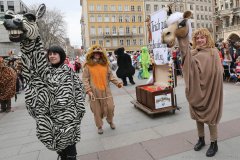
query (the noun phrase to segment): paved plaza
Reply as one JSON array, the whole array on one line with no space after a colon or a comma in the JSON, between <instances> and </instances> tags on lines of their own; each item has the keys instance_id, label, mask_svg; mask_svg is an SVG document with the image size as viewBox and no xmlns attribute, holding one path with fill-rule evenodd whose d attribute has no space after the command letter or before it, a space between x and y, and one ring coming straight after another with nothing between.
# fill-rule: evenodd
<instances>
[{"instance_id":1,"label":"paved plaza","mask_svg":"<svg viewBox=\"0 0 240 160\"><path fill-rule=\"evenodd\" d=\"M125 87L127 92L123 89L119 89L113 85L111 85L115 103L115 119L116 129L112 130L104 120L104 135L98 135L89 106L86 106L86 113L83 119L81 128L82 132L82 137L81 142L77 144L78 159L83 160L202 160L206 159L223 160L240 160L239 148L240 144L240 107L239 103L240 97L240 86L237 86L232 83L224 83L224 99L223 116L219 128L219 150L214 158L207 158L205 154L209 144L209 137L207 132L206 137L207 144L201 151L195 152L193 147L197 140L197 135L195 122L191 120L188 109L188 104L184 92L184 83L182 77L178 77L178 85L176 90L178 105L182 108L174 114L167 112L151 117L136 108L130 103L135 97L135 86L131 85ZM14 111L15 112L0 114L0 160L57 160L57 155L55 152L47 150L38 140L35 134L35 121L29 115L24 105L24 93L18 95L17 103L12 99ZM137 85L144 84L146 80L135 79ZM204 131L208 132L207 126Z\"/></svg>"}]
</instances>

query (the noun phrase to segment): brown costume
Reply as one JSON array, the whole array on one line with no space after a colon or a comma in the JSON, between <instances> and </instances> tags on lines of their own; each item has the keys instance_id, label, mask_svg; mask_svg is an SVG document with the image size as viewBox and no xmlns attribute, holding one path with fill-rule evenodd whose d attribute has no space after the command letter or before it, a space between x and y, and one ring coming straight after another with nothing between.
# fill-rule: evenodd
<instances>
[{"instance_id":1,"label":"brown costume","mask_svg":"<svg viewBox=\"0 0 240 160\"><path fill-rule=\"evenodd\" d=\"M194 50L190 51L188 38L180 38L179 41L179 47L181 51L183 63L183 73L186 86L186 96L189 103L191 118L200 122L205 123L212 125L218 124L222 115L223 95L223 77L222 79L223 71L223 67L222 67L218 51L216 48L203 48L198 50Z\"/></svg>"},{"instance_id":2,"label":"brown costume","mask_svg":"<svg viewBox=\"0 0 240 160\"><path fill-rule=\"evenodd\" d=\"M96 125L98 128L102 127L103 123L102 118L107 117L108 124L113 122L114 110L114 104L109 84L109 82L115 83L114 84L119 87L120 82L114 77L109 66L109 65L106 54L99 45L95 45L88 51L86 59L86 63L84 67L82 79L86 92L92 92L93 96L90 100L90 105L91 109L94 114L95 121ZM94 61L93 57L95 52L100 53L101 53L101 57L99 61L98 62Z\"/></svg>"},{"instance_id":3,"label":"brown costume","mask_svg":"<svg viewBox=\"0 0 240 160\"><path fill-rule=\"evenodd\" d=\"M0 62L0 97L1 107L2 111L6 110L10 110L11 108L11 98L15 95L16 91L16 75L15 71L11 68L6 66L4 66L3 62Z\"/></svg>"}]
</instances>

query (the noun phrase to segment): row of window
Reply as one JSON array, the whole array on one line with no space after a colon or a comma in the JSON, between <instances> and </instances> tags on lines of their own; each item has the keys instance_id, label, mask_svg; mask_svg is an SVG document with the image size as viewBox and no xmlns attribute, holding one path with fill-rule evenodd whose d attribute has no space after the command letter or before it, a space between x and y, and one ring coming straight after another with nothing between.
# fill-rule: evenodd
<instances>
[{"instance_id":1,"label":"row of window","mask_svg":"<svg viewBox=\"0 0 240 160\"><path fill-rule=\"evenodd\" d=\"M5 10L10 10L14 11L14 1L7 1L7 9ZM2 1L0 1L0 12L4 12L5 11L4 6L4 2Z\"/></svg>"},{"instance_id":2,"label":"row of window","mask_svg":"<svg viewBox=\"0 0 240 160\"><path fill-rule=\"evenodd\" d=\"M143 28L142 26L136 27L135 26L131 28L127 26L128 27L124 27L126 28L120 26L119 28L118 28L114 26L112 28L108 27L105 27L103 32L103 28L101 27L95 28L93 25L90 29L90 35L103 35L103 33L108 35L112 34L113 35L118 35L116 34L122 35L129 34L133 33L131 34L143 34Z\"/></svg>"},{"instance_id":3,"label":"row of window","mask_svg":"<svg viewBox=\"0 0 240 160\"><path fill-rule=\"evenodd\" d=\"M126 5L116 5L118 6L114 5L103 5L99 4L95 6L94 4L90 4L89 7L89 11L137 11L141 12L142 10L142 6L138 6L130 5L132 6Z\"/></svg>"},{"instance_id":4,"label":"row of window","mask_svg":"<svg viewBox=\"0 0 240 160\"><path fill-rule=\"evenodd\" d=\"M201 20L199 19L204 20L212 20L212 16L210 15L205 15L205 18L204 15L197 15L197 20Z\"/></svg>"},{"instance_id":5,"label":"row of window","mask_svg":"<svg viewBox=\"0 0 240 160\"><path fill-rule=\"evenodd\" d=\"M196 5L196 11L207 11L212 12L212 6L204 6L206 7L202 6ZM192 4L190 4L189 8L191 9L189 10L194 10L194 5ZM199 9L199 7L200 7L200 8Z\"/></svg>"},{"instance_id":6,"label":"row of window","mask_svg":"<svg viewBox=\"0 0 240 160\"><path fill-rule=\"evenodd\" d=\"M144 42L143 39L131 39L133 40L129 39L125 39L127 40L122 39L118 40L119 39L114 39L111 41L110 39L106 39L106 40L98 40L98 43L100 45L106 47L110 47L125 46L140 45L142 46ZM95 45L97 42L96 40L91 40L91 45ZM105 41L105 45L104 42L104 41Z\"/></svg>"},{"instance_id":7,"label":"row of window","mask_svg":"<svg viewBox=\"0 0 240 160\"><path fill-rule=\"evenodd\" d=\"M124 16L120 15L119 16L113 15L112 16L106 15L103 17L103 15L99 15L96 17L93 15L91 15L90 18L90 22L142 22L143 20L142 21L142 17L141 15L137 16L135 15L130 16L128 15Z\"/></svg>"}]
</instances>

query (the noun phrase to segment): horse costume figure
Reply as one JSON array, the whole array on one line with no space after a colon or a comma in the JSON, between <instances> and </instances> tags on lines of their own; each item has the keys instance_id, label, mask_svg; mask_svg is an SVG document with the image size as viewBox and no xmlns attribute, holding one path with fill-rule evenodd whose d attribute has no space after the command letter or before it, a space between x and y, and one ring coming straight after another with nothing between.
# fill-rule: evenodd
<instances>
[{"instance_id":1,"label":"horse costume figure","mask_svg":"<svg viewBox=\"0 0 240 160\"><path fill-rule=\"evenodd\" d=\"M210 32L205 28L200 28L195 30L191 38L191 27L190 23L188 19L191 15L191 12L187 11L183 14L177 13L170 15L167 21L168 28L165 28L162 33L162 42L167 44L168 47L173 47L175 44L175 39L177 38L179 46L180 51L181 51L183 75L186 87L185 90L186 97L189 103L189 107L191 118L196 121L198 132L199 139L194 148L195 151L199 151L205 146L205 142L204 123L209 126L211 144L209 148L206 153L206 157L211 157L215 155L218 150L217 139L217 125L220 120L222 115L223 95L223 69L217 48L215 48L215 44L212 37ZM189 45L192 37L192 46Z\"/></svg>"},{"instance_id":2,"label":"horse costume figure","mask_svg":"<svg viewBox=\"0 0 240 160\"><path fill-rule=\"evenodd\" d=\"M84 104L85 96L83 93L83 85L82 87L77 76L71 72L72 70L63 64L64 67L54 68L49 66L40 36L37 24L38 19L44 15L46 8L45 4L41 4L35 14L30 13L16 14L12 11L7 11L5 14L4 26L9 32L9 39L14 42L20 42L20 46L22 54L22 72L26 83L25 102L29 113L36 121L37 138L49 149L57 151L60 151L64 149L69 145L77 143L80 139L80 126L81 120L85 112Z\"/></svg>"}]
</instances>

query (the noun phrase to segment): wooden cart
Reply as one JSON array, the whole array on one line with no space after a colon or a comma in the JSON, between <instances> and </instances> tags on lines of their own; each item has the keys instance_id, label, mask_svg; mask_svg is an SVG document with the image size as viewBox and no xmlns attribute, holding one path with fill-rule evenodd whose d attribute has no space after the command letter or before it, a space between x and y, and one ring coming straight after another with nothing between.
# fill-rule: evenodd
<instances>
[{"instance_id":1,"label":"wooden cart","mask_svg":"<svg viewBox=\"0 0 240 160\"><path fill-rule=\"evenodd\" d=\"M137 99L130 102L137 108L145 112L149 115L152 115L164 112L168 112L171 111L174 115L176 110L176 109L180 109L177 105L177 101L175 91L176 83L175 79L176 79L173 66L172 65L170 69L168 65L163 65L159 66L154 66L153 75L154 83L150 84L136 86L136 95ZM170 80L173 84L168 87L164 88L158 87L157 86L163 83L168 83ZM155 89L149 90L145 88L147 88L151 87Z\"/></svg>"}]
</instances>

